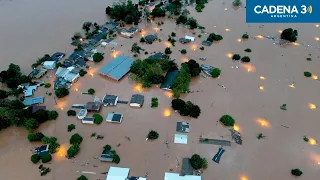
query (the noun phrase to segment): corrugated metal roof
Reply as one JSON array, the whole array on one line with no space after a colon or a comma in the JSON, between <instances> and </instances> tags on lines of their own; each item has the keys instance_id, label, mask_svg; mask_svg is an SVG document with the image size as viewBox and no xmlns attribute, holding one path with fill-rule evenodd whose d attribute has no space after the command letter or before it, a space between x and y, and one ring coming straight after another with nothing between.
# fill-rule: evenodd
<instances>
[{"instance_id":1,"label":"corrugated metal roof","mask_svg":"<svg viewBox=\"0 0 320 180\"><path fill-rule=\"evenodd\" d=\"M116 80L119 80L124 76L130 71L131 64L132 64L134 60L131 57L127 56L119 56L100 69L99 72L100 74L105 75Z\"/></svg>"},{"instance_id":2,"label":"corrugated metal roof","mask_svg":"<svg viewBox=\"0 0 320 180\"><path fill-rule=\"evenodd\" d=\"M44 97L42 96L38 96L40 97L26 98L23 102L23 104L27 106L35 104L40 104L44 102Z\"/></svg>"},{"instance_id":3,"label":"corrugated metal roof","mask_svg":"<svg viewBox=\"0 0 320 180\"><path fill-rule=\"evenodd\" d=\"M160 88L163 89L169 89L170 91L171 87L171 86L178 75L179 73L179 71L177 70L169 72L168 72L165 77L165 81L161 84Z\"/></svg>"},{"instance_id":4,"label":"corrugated metal roof","mask_svg":"<svg viewBox=\"0 0 320 180\"><path fill-rule=\"evenodd\" d=\"M113 167L111 166L108 172L106 180L124 180L128 177L130 169L128 168Z\"/></svg>"}]
</instances>

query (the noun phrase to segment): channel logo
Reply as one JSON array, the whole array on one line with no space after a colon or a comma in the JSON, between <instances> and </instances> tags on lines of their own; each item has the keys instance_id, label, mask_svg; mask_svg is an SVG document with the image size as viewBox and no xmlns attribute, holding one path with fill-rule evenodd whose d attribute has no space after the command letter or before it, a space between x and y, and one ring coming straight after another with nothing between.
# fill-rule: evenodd
<instances>
[{"instance_id":1,"label":"channel logo","mask_svg":"<svg viewBox=\"0 0 320 180\"><path fill-rule=\"evenodd\" d=\"M320 1L306 0L294 0L296 1L288 0L281 0L281 2L278 0L270 0L266 1L256 0L247 0L246 13L246 22L249 23L313 23L320 23Z\"/></svg>"}]
</instances>

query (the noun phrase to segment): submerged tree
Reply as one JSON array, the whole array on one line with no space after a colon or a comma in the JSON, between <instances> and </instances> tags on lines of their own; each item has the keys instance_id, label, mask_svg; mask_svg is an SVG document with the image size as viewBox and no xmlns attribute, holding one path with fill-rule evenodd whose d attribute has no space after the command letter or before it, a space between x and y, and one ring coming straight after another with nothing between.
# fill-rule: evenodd
<instances>
[{"instance_id":1,"label":"submerged tree","mask_svg":"<svg viewBox=\"0 0 320 180\"><path fill-rule=\"evenodd\" d=\"M131 24L133 23L136 25L138 25L140 18L142 15L143 14L139 11L138 6L135 6L132 2L132 0L128 0L127 2L123 2L115 4L111 7L108 6L106 9L106 14L107 14L113 19L120 20L126 22L127 24Z\"/></svg>"},{"instance_id":2,"label":"submerged tree","mask_svg":"<svg viewBox=\"0 0 320 180\"><path fill-rule=\"evenodd\" d=\"M138 45L135 41L135 43L133 43L131 50L131 52L140 54L140 50L144 50L139 46Z\"/></svg>"},{"instance_id":3,"label":"submerged tree","mask_svg":"<svg viewBox=\"0 0 320 180\"><path fill-rule=\"evenodd\" d=\"M288 28L284 30L283 30L281 34L280 38L291 42L295 42L297 40L298 32L297 30L293 30L292 28Z\"/></svg>"}]
</instances>

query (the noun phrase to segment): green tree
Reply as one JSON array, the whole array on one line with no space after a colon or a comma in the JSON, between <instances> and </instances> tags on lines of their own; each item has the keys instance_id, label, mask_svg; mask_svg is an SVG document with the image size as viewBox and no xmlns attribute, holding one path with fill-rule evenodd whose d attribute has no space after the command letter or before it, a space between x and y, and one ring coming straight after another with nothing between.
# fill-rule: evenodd
<instances>
[{"instance_id":1,"label":"green tree","mask_svg":"<svg viewBox=\"0 0 320 180\"><path fill-rule=\"evenodd\" d=\"M76 128L77 127L73 124L70 124L70 126L69 124L67 128L68 132L70 132Z\"/></svg>"},{"instance_id":2,"label":"green tree","mask_svg":"<svg viewBox=\"0 0 320 180\"><path fill-rule=\"evenodd\" d=\"M241 61L247 63L251 61L250 58L251 57L245 56L241 58Z\"/></svg>"},{"instance_id":3,"label":"green tree","mask_svg":"<svg viewBox=\"0 0 320 180\"><path fill-rule=\"evenodd\" d=\"M72 158L76 156L74 155L77 155L80 150L80 146L77 144L73 144L75 145L71 145L67 151L67 156L68 158Z\"/></svg>"},{"instance_id":4,"label":"green tree","mask_svg":"<svg viewBox=\"0 0 320 180\"><path fill-rule=\"evenodd\" d=\"M299 169L292 169L291 172L292 175L296 176L300 176L304 173Z\"/></svg>"},{"instance_id":5,"label":"green tree","mask_svg":"<svg viewBox=\"0 0 320 180\"><path fill-rule=\"evenodd\" d=\"M312 75L312 73L311 72L305 71L304 74L305 77L311 77Z\"/></svg>"},{"instance_id":6,"label":"green tree","mask_svg":"<svg viewBox=\"0 0 320 180\"><path fill-rule=\"evenodd\" d=\"M189 25L190 29L194 29L198 27L198 25L197 20L193 18L189 18L186 24L187 25Z\"/></svg>"},{"instance_id":7,"label":"green tree","mask_svg":"<svg viewBox=\"0 0 320 180\"><path fill-rule=\"evenodd\" d=\"M34 118L40 123L42 123L48 120L48 111L43 109L41 109L37 111L33 114L33 118Z\"/></svg>"},{"instance_id":8,"label":"green tree","mask_svg":"<svg viewBox=\"0 0 320 180\"><path fill-rule=\"evenodd\" d=\"M40 155L36 154L33 154L30 159L31 159L31 161L35 164L37 164L40 160L41 159Z\"/></svg>"},{"instance_id":9,"label":"green tree","mask_svg":"<svg viewBox=\"0 0 320 180\"><path fill-rule=\"evenodd\" d=\"M51 86L51 84L49 83L45 83L44 87L46 88L50 88Z\"/></svg>"},{"instance_id":10,"label":"green tree","mask_svg":"<svg viewBox=\"0 0 320 180\"><path fill-rule=\"evenodd\" d=\"M190 163L193 169L198 170L203 168L204 161L203 160L200 156L201 155L195 154L193 155L192 156L190 160Z\"/></svg>"},{"instance_id":11,"label":"green tree","mask_svg":"<svg viewBox=\"0 0 320 180\"><path fill-rule=\"evenodd\" d=\"M140 40L141 44L142 43L146 42L145 38L143 37L141 37Z\"/></svg>"},{"instance_id":12,"label":"green tree","mask_svg":"<svg viewBox=\"0 0 320 180\"><path fill-rule=\"evenodd\" d=\"M242 39L249 39L249 35L246 33L242 35Z\"/></svg>"},{"instance_id":13,"label":"green tree","mask_svg":"<svg viewBox=\"0 0 320 180\"><path fill-rule=\"evenodd\" d=\"M232 4L234 5L232 6L240 6L242 4L240 0L234 0Z\"/></svg>"},{"instance_id":14,"label":"green tree","mask_svg":"<svg viewBox=\"0 0 320 180\"><path fill-rule=\"evenodd\" d=\"M154 97L153 97L151 101L151 107L158 107L158 98Z\"/></svg>"},{"instance_id":15,"label":"green tree","mask_svg":"<svg viewBox=\"0 0 320 180\"><path fill-rule=\"evenodd\" d=\"M147 136L148 139L154 140L159 138L159 133L153 130L149 131L149 132Z\"/></svg>"},{"instance_id":16,"label":"green tree","mask_svg":"<svg viewBox=\"0 0 320 180\"><path fill-rule=\"evenodd\" d=\"M185 15L180 15L176 20L176 24L182 24L180 23L184 24L188 22L188 17Z\"/></svg>"},{"instance_id":17,"label":"green tree","mask_svg":"<svg viewBox=\"0 0 320 180\"><path fill-rule=\"evenodd\" d=\"M42 143L45 144L49 144L50 142L50 138L46 136L44 136L41 140Z\"/></svg>"},{"instance_id":18,"label":"green tree","mask_svg":"<svg viewBox=\"0 0 320 180\"><path fill-rule=\"evenodd\" d=\"M182 49L181 51L180 49L181 54L186 54L187 52L187 50L186 49Z\"/></svg>"},{"instance_id":19,"label":"green tree","mask_svg":"<svg viewBox=\"0 0 320 180\"><path fill-rule=\"evenodd\" d=\"M85 69L80 69L79 74L81 77L82 77L87 74L87 71L83 70Z\"/></svg>"},{"instance_id":20,"label":"green tree","mask_svg":"<svg viewBox=\"0 0 320 180\"><path fill-rule=\"evenodd\" d=\"M177 98L180 97L181 94L186 92L188 91L191 78L191 76L188 72L188 67L185 66L187 65L182 65L181 69L178 75L174 81L171 87L171 88L173 92L173 96Z\"/></svg>"},{"instance_id":21,"label":"green tree","mask_svg":"<svg viewBox=\"0 0 320 180\"><path fill-rule=\"evenodd\" d=\"M76 111L72 110L68 110L67 113L68 116L76 116Z\"/></svg>"},{"instance_id":22,"label":"green tree","mask_svg":"<svg viewBox=\"0 0 320 180\"><path fill-rule=\"evenodd\" d=\"M22 101L18 100L11 100L13 101L9 101L8 106L10 109L23 109L25 106Z\"/></svg>"},{"instance_id":23,"label":"green tree","mask_svg":"<svg viewBox=\"0 0 320 180\"><path fill-rule=\"evenodd\" d=\"M82 26L83 30L86 30L84 31L89 32L91 27L92 27L93 24L90 22L86 22L83 24L83 28Z\"/></svg>"},{"instance_id":24,"label":"green tree","mask_svg":"<svg viewBox=\"0 0 320 180\"><path fill-rule=\"evenodd\" d=\"M96 62L101 62L104 58L104 56L100 53L95 53L93 56L93 61Z\"/></svg>"},{"instance_id":25,"label":"green tree","mask_svg":"<svg viewBox=\"0 0 320 180\"><path fill-rule=\"evenodd\" d=\"M171 107L176 111L176 110L179 111L186 105L185 101L181 100L183 99L176 98L178 99L173 99L171 103Z\"/></svg>"},{"instance_id":26,"label":"green tree","mask_svg":"<svg viewBox=\"0 0 320 180\"><path fill-rule=\"evenodd\" d=\"M41 157L42 163L46 163L51 161L52 159L52 158L51 154L47 153L49 154L45 154L42 158Z\"/></svg>"},{"instance_id":27,"label":"green tree","mask_svg":"<svg viewBox=\"0 0 320 180\"><path fill-rule=\"evenodd\" d=\"M0 99L3 99L8 97L8 95L6 91L2 90L0 90Z\"/></svg>"},{"instance_id":28,"label":"green tree","mask_svg":"<svg viewBox=\"0 0 320 180\"><path fill-rule=\"evenodd\" d=\"M241 58L242 57L238 54L234 54L232 57L233 60L240 60Z\"/></svg>"},{"instance_id":29,"label":"green tree","mask_svg":"<svg viewBox=\"0 0 320 180\"><path fill-rule=\"evenodd\" d=\"M182 64L183 67L186 68L187 72L192 76L190 77L195 77L199 75L201 71L200 65L195 61L196 60L191 59L189 61Z\"/></svg>"},{"instance_id":30,"label":"green tree","mask_svg":"<svg viewBox=\"0 0 320 180\"><path fill-rule=\"evenodd\" d=\"M298 32L297 30L293 30L292 28L288 28L284 30L283 30L281 34L280 38L291 42L295 42L297 40Z\"/></svg>"},{"instance_id":31,"label":"green tree","mask_svg":"<svg viewBox=\"0 0 320 180\"><path fill-rule=\"evenodd\" d=\"M101 124L103 121L103 117L99 114L95 114L93 115L94 119L94 123L97 124Z\"/></svg>"},{"instance_id":32,"label":"green tree","mask_svg":"<svg viewBox=\"0 0 320 180\"><path fill-rule=\"evenodd\" d=\"M88 93L91 95L92 95L96 92L95 91L93 88L89 88L91 89L88 89Z\"/></svg>"},{"instance_id":33,"label":"green tree","mask_svg":"<svg viewBox=\"0 0 320 180\"><path fill-rule=\"evenodd\" d=\"M30 142L35 141L41 141L41 139L45 136L40 132L35 132L37 133L32 133L28 134L27 138Z\"/></svg>"},{"instance_id":34,"label":"green tree","mask_svg":"<svg viewBox=\"0 0 320 180\"><path fill-rule=\"evenodd\" d=\"M245 49L244 51L250 53L248 52L252 52L253 51L249 48Z\"/></svg>"},{"instance_id":35,"label":"green tree","mask_svg":"<svg viewBox=\"0 0 320 180\"><path fill-rule=\"evenodd\" d=\"M70 144L74 145L77 144L81 144L81 143L83 140L82 136L81 136L77 133L75 134L73 134L70 139Z\"/></svg>"},{"instance_id":36,"label":"green tree","mask_svg":"<svg viewBox=\"0 0 320 180\"><path fill-rule=\"evenodd\" d=\"M201 112L200 107L198 105L194 105L191 107L190 116L194 118L198 118L200 116Z\"/></svg>"},{"instance_id":37,"label":"green tree","mask_svg":"<svg viewBox=\"0 0 320 180\"><path fill-rule=\"evenodd\" d=\"M39 127L39 123L34 119L30 118L25 118L24 121L24 128L25 126L27 130L31 131Z\"/></svg>"},{"instance_id":38,"label":"green tree","mask_svg":"<svg viewBox=\"0 0 320 180\"><path fill-rule=\"evenodd\" d=\"M49 111L48 112L48 120L56 120L57 119L59 115L57 111L53 110Z\"/></svg>"},{"instance_id":39,"label":"green tree","mask_svg":"<svg viewBox=\"0 0 320 180\"><path fill-rule=\"evenodd\" d=\"M207 41L213 42L214 41L219 41L223 39L223 37L221 35L213 33L209 34L209 35L207 39Z\"/></svg>"},{"instance_id":40,"label":"green tree","mask_svg":"<svg viewBox=\"0 0 320 180\"><path fill-rule=\"evenodd\" d=\"M55 90L55 95L59 98L65 97L65 96L69 95L69 90L65 88L59 88Z\"/></svg>"},{"instance_id":41,"label":"green tree","mask_svg":"<svg viewBox=\"0 0 320 180\"><path fill-rule=\"evenodd\" d=\"M168 47L165 49L165 54L167 54L168 55L172 53L171 49Z\"/></svg>"},{"instance_id":42,"label":"green tree","mask_svg":"<svg viewBox=\"0 0 320 180\"><path fill-rule=\"evenodd\" d=\"M88 178L86 176L82 175L76 179L79 180L88 180Z\"/></svg>"},{"instance_id":43,"label":"green tree","mask_svg":"<svg viewBox=\"0 0 320 180\"><path fill-rule=\"evenodd\" d=\"M120 158L118 154L114 153L113 156L113 160L111 161L117 164L120 163Z\"/></svg>"},{"instance_id":44,"label":"green tree","mask_svg":"<svg viewBox=\"0 0 320 180\"><path fill-rule=\"evenodd\" d=\"M139 11L138 6L135 6L132 2L131 0L127 0L129 1L119 3L115 3L112 7L107 7L106 10L106 14L108 14L112 19L121 20L127 23L127 24L131 24L133 23L137 26L142 15L143 14Z\"/></svg>"},{"instance_id":45,"label":"green tree","mask_svg":"<svg viewBox=\"0 0 320 180\"><path fill-rule=\"evenodd\" d=\"M154 18L157 17L165 17L166 11L160 7L158 6L157 6L152 10L151 14Z\"/></svg>"},{"instance_id":46,"label":"green tree","mask_svg":"<svg viewBox=\"0 0 320 180\"><path fill-rule=\"evenodd\" d=\"M131 48L131 52L135 53L140 54L140 51L143 50L139 45L138 47L138 45L135 41L135 44L134 42Z\"/></svg>"},{"instance_id":47,"label":"green tree","mask_svg":"<svg viewBox=\"0 0 320 180\"><path fill-rule=\"evenodd\" d=\"M111 150L111 146L108 144L104 146L104 150L110 151Z\"/></svg>"},{"instance_id":48,"label":"green tree","mask_svg":"<svg viewBox=\"0 0 320 180\"><path fill-rule=\"evenodd\" d=\"M229 115L224 115L220 118L220 122L226 126L234 126L235 122L235 120Z\"/></svg>"},{"instance_id":49,"label":"green tree","mask_svg":"<svg viewBox=\"0 0 320 180\"><path fill-rule=\"evenodd\" d=\"M222 71L218 68L214 68L210 73L210 75L214 78L216 78L220 76L221 72Z\"/></svg>"}]
</instances>

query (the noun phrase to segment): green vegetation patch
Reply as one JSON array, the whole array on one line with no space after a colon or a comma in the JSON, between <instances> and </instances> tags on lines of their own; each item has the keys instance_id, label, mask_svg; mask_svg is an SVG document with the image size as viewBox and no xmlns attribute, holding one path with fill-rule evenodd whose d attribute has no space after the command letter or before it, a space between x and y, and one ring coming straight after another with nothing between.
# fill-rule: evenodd
<instances>
[{"instance_id":1,"label":"green vegetation patch","mask_svg":"<svg viewBox=\"0 0 320 180\"><path fill-rule=\"evenodd\" d=\"M235 120L229 115L223 115L220 119L220 121L223 125L228 126L234 126L235 122Z\"/></svg>"}]
</instances>

